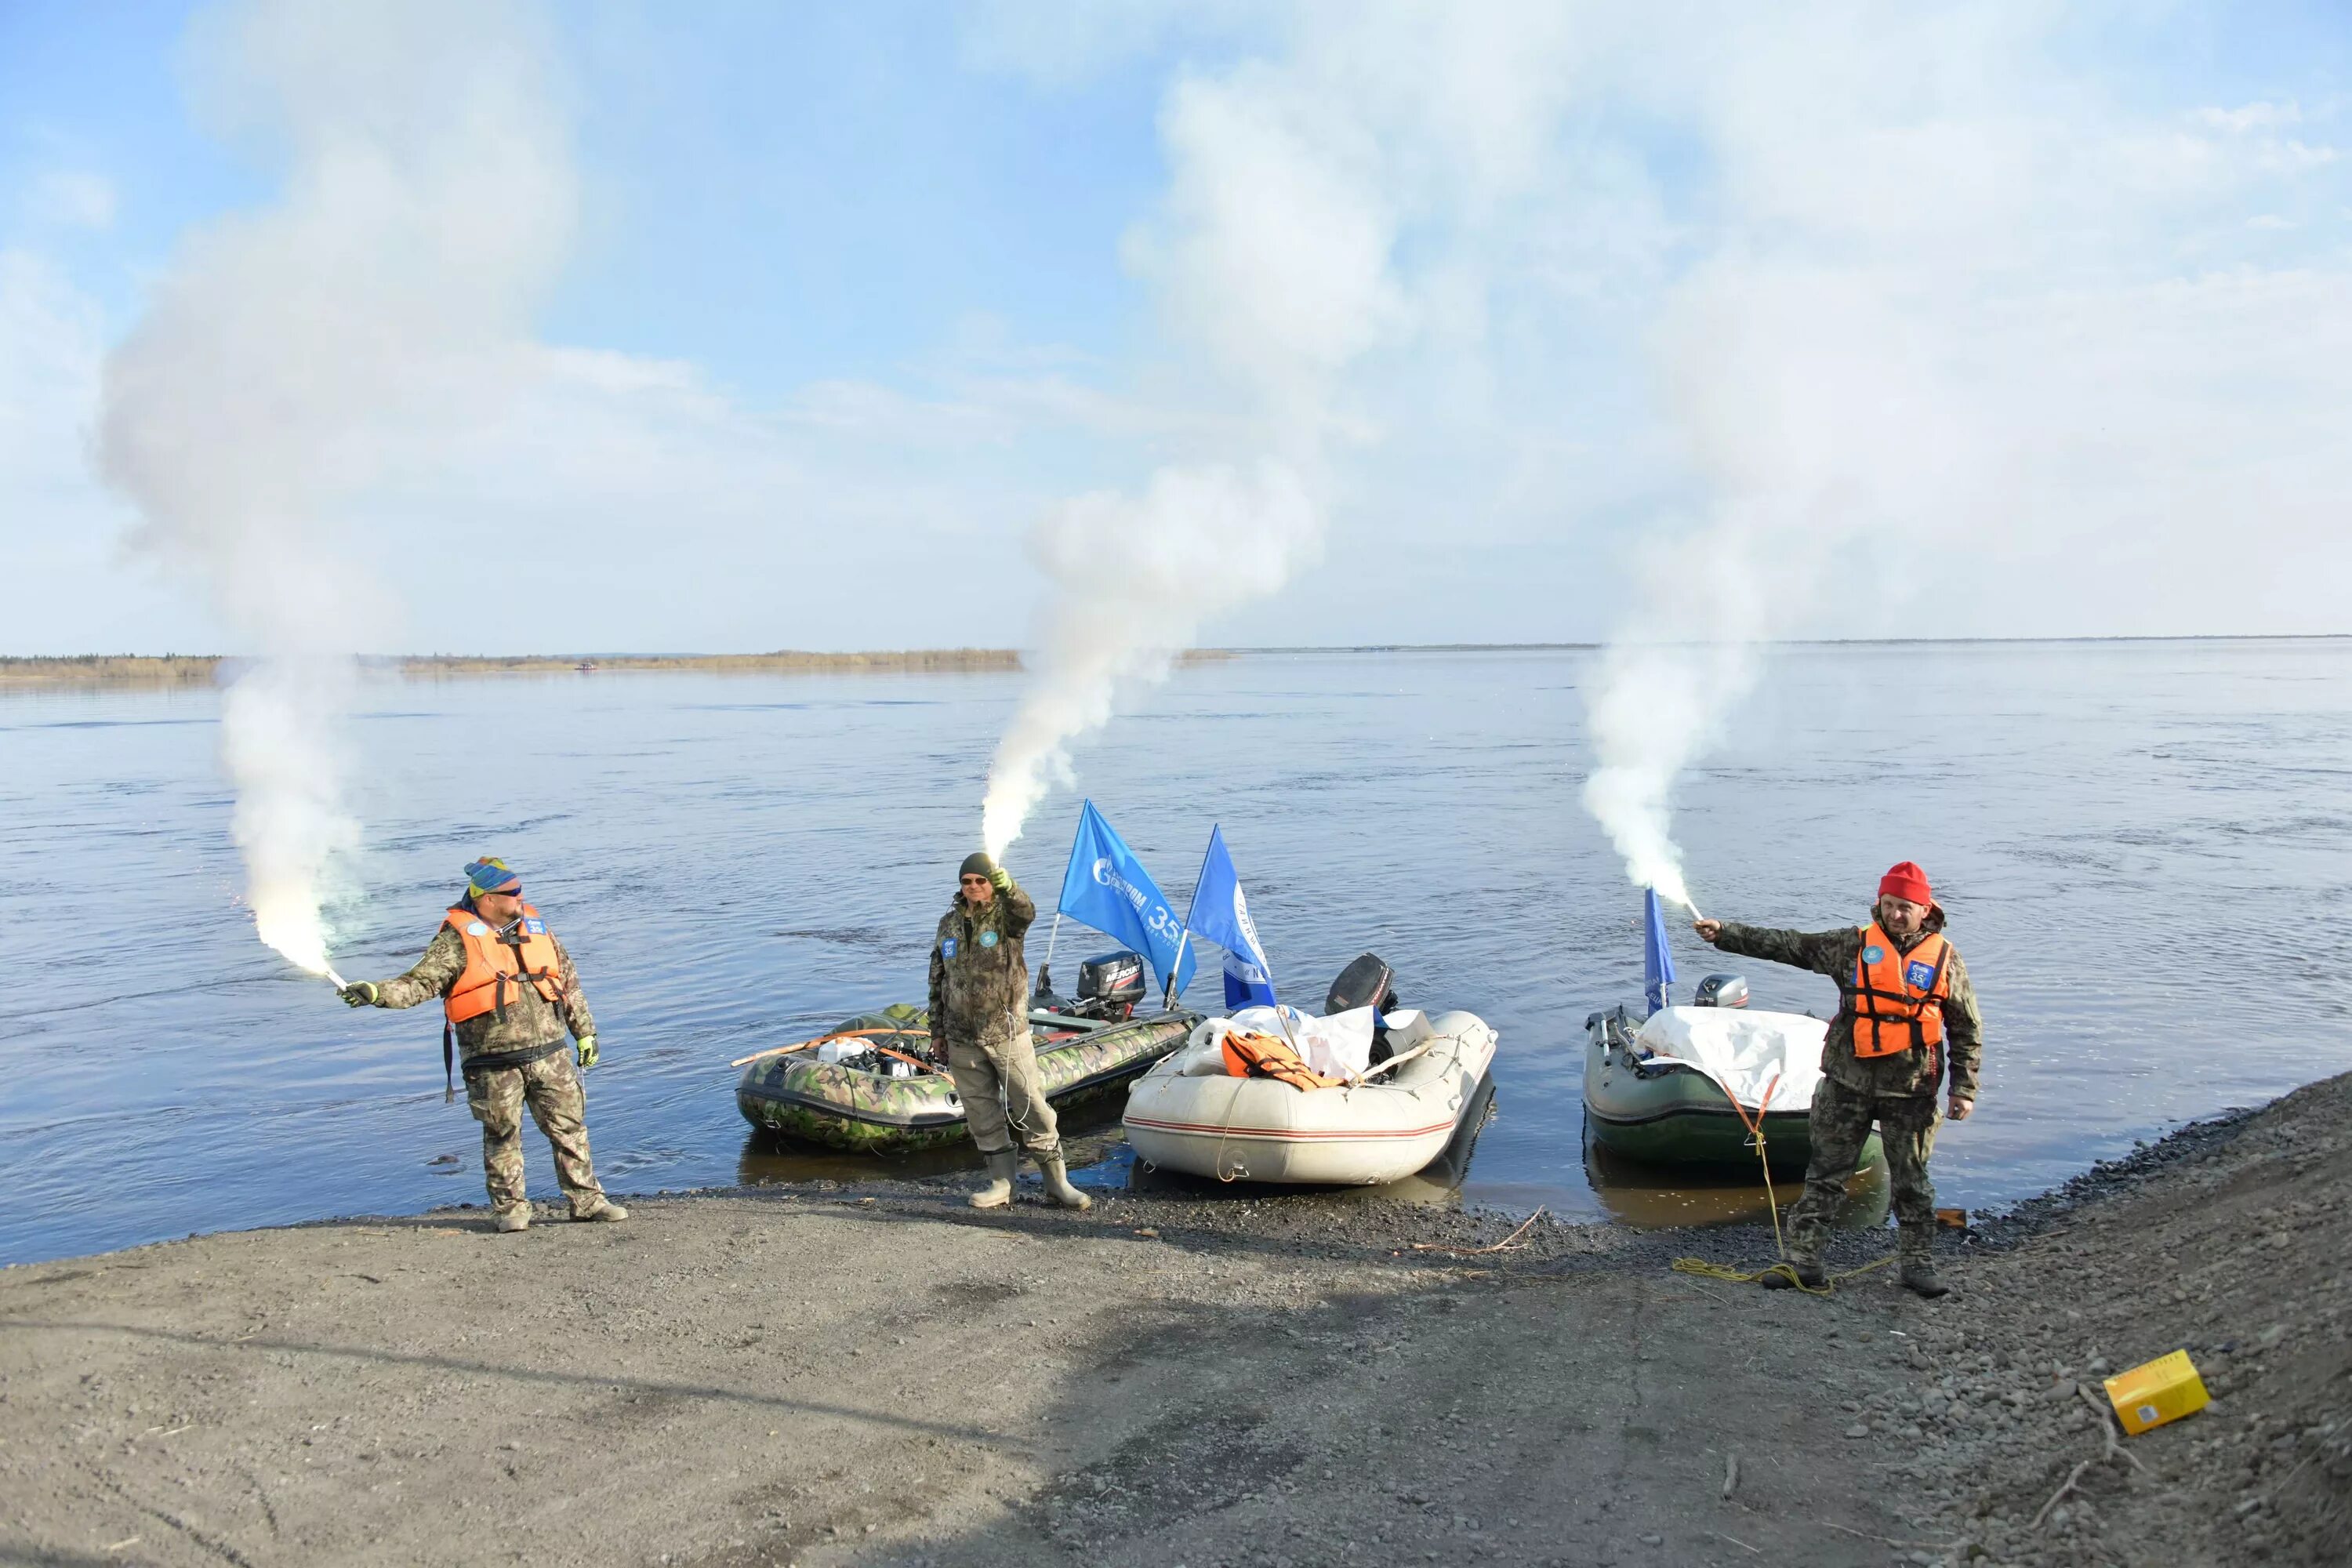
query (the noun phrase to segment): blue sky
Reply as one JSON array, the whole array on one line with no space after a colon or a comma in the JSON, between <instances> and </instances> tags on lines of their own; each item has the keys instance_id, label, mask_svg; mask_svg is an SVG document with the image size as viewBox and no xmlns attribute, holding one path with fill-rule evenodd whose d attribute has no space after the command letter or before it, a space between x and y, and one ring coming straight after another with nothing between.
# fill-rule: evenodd
<instances>
[{"instance_id":1,"label":"blue sky","mask_svg":"<svg viewBox=\"0 0 2352 1568\"><path fill-rule=\"evenodd\" d=\"M2352 631L2352 611L2314 582L2348 570L2340 426L2352 242L2345 143L2352 21L2326 4L1914 6L1659 7L1645 20L1560 5L1399 6L646 5L604 2L457 26L429 47L523 54L546 114L530 119L564 213L525 237L554 254L483 307L498 319L420 373L538 356L457 429L418 419L412 395L313 427L371 454L319 497L291 552L373 591L356 620L370 647L484 650L1030 643L1058 592L1028 542L1076 495L1141 496L1160 470L1280 459L1307 475L1314 515L1275 558L1204 546L1181 570L1259 574L1255 595L1204 595L1200 637L1235 643L1586 639L1679 615L1753 635ZM189 37L200 6L0 5L0 543L20 567L0 589L0 653L248 647L273 635L184 526L138 531L139 507L92 472L107 364L222 220L283 210L335 107L277 139L222 123L284 79L230 72ZM484 621L468 538L520 536L549 561ZM1764 607L1675 595L1715 563L1756 579ZM1130 529L1188 527L1136 501L1102 521L1107 562L1138 547Z\"/></svg>"}]
</instances>

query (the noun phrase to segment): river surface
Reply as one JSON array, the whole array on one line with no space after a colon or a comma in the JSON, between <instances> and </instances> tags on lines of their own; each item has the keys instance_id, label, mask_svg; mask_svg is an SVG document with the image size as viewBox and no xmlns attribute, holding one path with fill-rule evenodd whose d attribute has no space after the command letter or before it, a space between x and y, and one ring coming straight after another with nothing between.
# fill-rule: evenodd
<instances>
[{"instance_id":1,"label":"river surface","mask_svg":"<svg viewBox=\"0 0 2352 1568\"><path fill-rule=\"evenodd\" d=\"M2352 640L1804 647L1780 651L1680 801L1694 893L1710 914L1817 930L1856 920L1891 860L1926 865L1981 994L1989 1047L1979 1115L1944 1132L1935 1167L1944 1203L1982 1209L2027 1196L2172 1125L2352 1067ZM352 978L396 974L422 950L477 853L507 858L576 957L602 1032L588 1113L599 1170L616 1194L855 1173L874 1166L764 1151L737 1114L728 1060L923 990L928 936L976 835L981 777L1021 678L992 675L714 676L652 674L378 683L343 732L365 851L335 912L337 965ZM0 1262L82 1253L199 1231L481 1200L477 1124L443 1096L437 1009L353 1012L258 944L240 900L213 690L0 695ZM1493 1110L1451 1202L1651 1222L1727 1217L1748 1199L1595 1167L1582 1149L1581 1020L1641 991L1640 899L1577 799L1590 651L1257 653L1187 667L1079 753L1081 782L1181 905L1213 823L1222 823L1286 997L1314 1006L1336 970L1366 948L1391 960L1408 1004L1471 1008L1500 1029ZM1828 1011L1828 982L1759 963L1730 964L1677 929L1683 990L1709 969L1741 967L1759 1005ZM1057 887L1078 798L1056 794L1008 859L1043 904ZM1081 1128L1073 1146L1097 1186L1136 1179L1112 1116ZM556 1195L544 1140L526 1127L533 1193ZM1059 978L1104 940L1065 928ZM1215 1002L1213 961L1192 1000Z\"/></svg>"}]
</instances>

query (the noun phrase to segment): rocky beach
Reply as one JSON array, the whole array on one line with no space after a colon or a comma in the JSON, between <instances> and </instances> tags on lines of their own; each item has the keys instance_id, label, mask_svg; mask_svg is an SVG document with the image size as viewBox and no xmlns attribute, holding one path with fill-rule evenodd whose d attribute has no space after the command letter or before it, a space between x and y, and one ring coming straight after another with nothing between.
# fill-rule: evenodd
<instances>
[{"instance_id":1,"label":"rocky beach","mask_svg":"<svg viewBox=\"0 0 2352 1568\"><path fill-rule=\"evenodd\" d=\"M546 1224L499 1237L478 1209L212 1236L0 1273L0 1562L43 1564L381 1563L984 1565L1055 1562L1267 1568L1328 1563L2340 1563L2352 1548L2352 1321L2345 1314L2352 1255L2352 1078L2334 1078L2255 1111L2198 1124L1948 1241L1952 1297L1922 1303L1874 1270L1816 1300L1673 1270L1684 1255L1752 1268L1770 1254L1757 1228L1660 1231L1238 1194L1109 1198L1083 1217L1024 1201L1010 1215L973 1215L951 1179L652 1197L620 1227ZM2103 1374L2186 1347L2215 1396L2210 1408L2139 1437L2121 1437L2095 1395ZM1887 1237L1846 1237L1836 1268L1882 1255Z\"/></svg>"}]
</instances>

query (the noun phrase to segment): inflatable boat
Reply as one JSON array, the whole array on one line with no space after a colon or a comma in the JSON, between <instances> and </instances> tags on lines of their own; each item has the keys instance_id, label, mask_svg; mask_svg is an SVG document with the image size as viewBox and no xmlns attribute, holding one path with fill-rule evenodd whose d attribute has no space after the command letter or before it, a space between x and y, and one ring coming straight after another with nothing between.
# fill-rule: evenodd
<instances>
[{"instance_id":1,"label":"inflatable boat","mask_svg":"<svg viewBox=\"0 0 2352 1568\"><path fill-rule=\"evenodd\" d=\"M1759 1126L1775 1181L1801 1179L1810 1156L1809 1108L1819 1081L1826 1024L1809 1016L1747 1009L1742 982L1734 1005L1669 1006L1637 1019L1622 1005L1589 1016L1583 1088L1586 1136L1608 1152L1651 1164L1759 1172L1754 1131ZM1874 1130L1862 1152L1861 1168L1866 1170L1884 1158ZM1737 977L1709 977L1709 986Z\"/></svg>"},{"instance_id":2,"label":"inflatable boat","mask_svg":"<svg viewBox=\"0 0 2352 1568\"><path fill-rule=\"evenodd\" d=\"M748 1059L737 1089L738 1110L755 1129L835 1149L886 1154L941 1146L970 1137L963 1109L945 1068L927 1060L929 1014L920 1007L903 1004L850 1019L815 1039ZM1107 1096L1181 1045L1202 1016L1181 1009L1137 1015L1132 1003L1141 995L1142 960L1123 952L1081 965L1080 996L1068 1002L1042 992L1030 1017L1041 1085L1056 1110ZM1134 983L1129 994L1128 970L1118 961L1130 961Z\"/></svg>"},{"instance_id":3,"label":"inflatable boat","mask_svg":"<svg viewBox=\"0 0 2352 1568\"><path fill-rule=\"evenodd\" d=\"M1157 1167L1228 1181L1309 1184L1364 1185L1391 1183L1419 1173L1448 1148L1466 1116L1486 1104L1478 1091L1496 1050L1496 1032L1469 1012L1451 1011L1431 1017L1411 1010L1380 1014L1387 1056L1354 1080L1303 1089L1273 1078L1233 1076L1218 1019L1204 1020L1192 1030L1184 1048L1159 1062L1134 1083L1122 1121L1138 1159Z\"/></svg>"}]
</instances>

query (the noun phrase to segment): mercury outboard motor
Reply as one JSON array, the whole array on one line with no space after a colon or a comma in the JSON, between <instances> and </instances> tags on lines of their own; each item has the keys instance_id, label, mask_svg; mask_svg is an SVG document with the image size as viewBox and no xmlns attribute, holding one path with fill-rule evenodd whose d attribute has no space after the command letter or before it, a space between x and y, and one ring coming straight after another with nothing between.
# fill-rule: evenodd
<instances>
[{"instance_id":1,"label":"mercury outboard motor","mask_svg":"<svg viewBox=\"0 0 2352 1568\"><path fill-rule=\"evenodd\" d=\"M1121 1022L1132 1016L1136 1005L1145 998L1148 987L1148 970L1143 957L1136 952L1122 950L1087 959L1079 964L1076 1004L1073 1011L1081 1016Z\"/></svg>"},{"instance_id":2,"label":"mercury outboard motor","mask_svg":"<svg viewBox=\"0 0 2352 1568\"><path fill-rule=\"evenodd\" d=\"M1402 1005L1394 987L1392 968L1376 955L1366 952L1344 969L1328 992L1324 1010L1326 1016L1370 1005L1374 1008L1374 1037L1369 1062L1373 1066L1388 1060L1392 1053L1383 1016Z\"/></svg>"},{"instance_id":3,"label":"mercury outboard motor","mask_svg":"<svg viewBox=\"0 0 2352 1568\"><path fill-rule=\"evenodd\" d=\"M1707 975L1699 982L1693 998L1693 1005L1745 1009L1749 1004L1748 984L1743 976L1733 973L1718 973Z\"/></svg>"}]
</instances>

